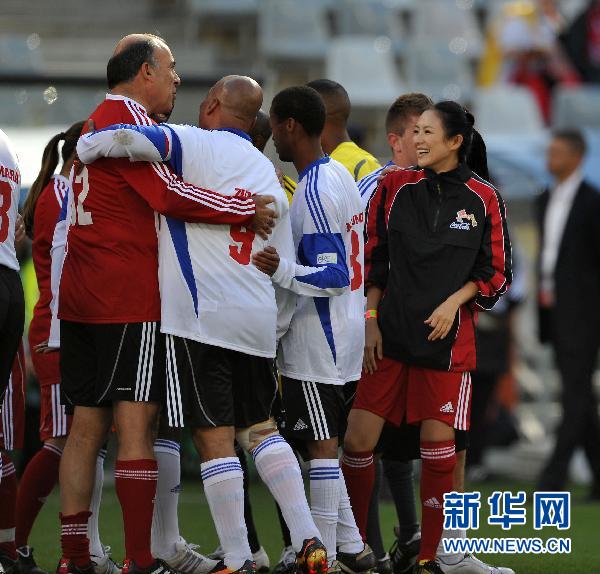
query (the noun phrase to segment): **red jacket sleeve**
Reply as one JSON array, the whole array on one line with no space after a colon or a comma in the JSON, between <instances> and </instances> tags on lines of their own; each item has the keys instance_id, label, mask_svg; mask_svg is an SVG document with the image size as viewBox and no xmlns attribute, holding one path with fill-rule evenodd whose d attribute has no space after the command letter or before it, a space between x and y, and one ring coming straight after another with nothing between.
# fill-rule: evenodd
<instances>
[{"instance_id":1,"label":"red jacket sleeve","mask_svg":"<svg viewBox=\"0 0 600 574\"><path fill-rule=\"evenodd\" d=\"M168 216L191 222L218 224L249 224L255 213L255 204L251 198L242 198L230 196L225 196L213 191L197 187L184 181L175 175L164 165L160 163L134 162L127 166L119 169L119 173L125 180L155 211Z\"/></svg>"},{"instance_id":2,"label":"red jacket sleeve","mask_svg":"<svg viewBox=\"0 0 600 574\"><path fill-rule=\"evenodd\" d=\"M379 287L382 291L386 289L389 271L388 234L385 209L388 190L392 174L388 174L380 183L369 201L366 211L365 236L365 290L372 286Z\"/></svg>"}]
</instances>

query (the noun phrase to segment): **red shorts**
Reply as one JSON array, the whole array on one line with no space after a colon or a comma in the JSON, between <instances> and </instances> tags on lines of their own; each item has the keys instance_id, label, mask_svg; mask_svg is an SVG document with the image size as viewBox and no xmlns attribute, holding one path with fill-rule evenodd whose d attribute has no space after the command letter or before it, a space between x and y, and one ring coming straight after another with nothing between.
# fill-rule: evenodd
<instances>
[{"instance_id":1,"label":"red shorts","mask_svg":"<svg viewBox=\"0 0 600 574\"><path fill-rule=\"evenodd\" d=\"M26 383L25 364L23 346L21 342L17 355L14 360L11 374L8 386L2 403L0 407L0 449L9 450L19 449L23 448L25 424L25 389Z\"/></svg>"},{"instance_id":2,"label":"red shorts","mask_svg":"<svg viewBox=\"0 0 600 574\"><path fill-rule=\"evenodd\" d=\"M41 387L60 383L60 352L57 351L48 353L35 353L32 349L31 357L36 376Z\"/></svg>"},{"instance_id":3,"label":"red shorts","mask_svg":"<svg viewBox=\"0 0 600 574\"><path fill-rule=\"evenodd\" d=\"M441 421L459 430L469 430L471 394L471 378L468 372L448 372L412 366L385 357L377 363L378 369L372 374L363 373L358 385L353 408L366 410L380 416L393 425L398 426L404 421L410 424L418 423L423 420L432 419Z\"/></svg>"},{"instance_id":4,"label":"red shorts","mask_svg":"<svg viewBox=\"0 0 600 574\"><path fill-rule=\"evenodd\" d=\"M71 427L72 420L72 416L65 413L65 407L61 404L60 389L60 384L41 386L40 432L40 440L43 442L51 438L67 437Z\"/></svg>"}]
</instances>

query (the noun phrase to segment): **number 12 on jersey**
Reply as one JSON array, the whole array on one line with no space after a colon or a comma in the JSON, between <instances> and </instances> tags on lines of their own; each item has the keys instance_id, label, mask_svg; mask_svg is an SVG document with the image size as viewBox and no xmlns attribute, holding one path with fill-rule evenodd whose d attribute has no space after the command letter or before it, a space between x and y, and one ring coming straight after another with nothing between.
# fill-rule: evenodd
<instances>
[{"instance_id":1,"label":"number 12 on jersey","mask_svg":"<svg viewBox=\"0 0 600 574\"><path fill-rule=\"evenodd\" d=\"M73 192L70 197L71 207L71 216L70 225L91 225L93 222L91 211L84 211L84 203L88 195L89 191L88 169L85 166L82 171L75 176L73 183ZM75 206L75 196L77 205Z\"/></svg>"},{"instance_id":2,"label":"number 12 on jersey","mask_svg":"<svg viewBox=\"0 0 600 574\"><path fill-rule=\"evenodd\" d=\"M255 237L255 232L252 230L240 225L232 225L230 229L230 236L237 245L230 245L229 250L230 256L241 265L248 265L250 262L252 248L252 244Z\"/></svg>"}]
</instances>

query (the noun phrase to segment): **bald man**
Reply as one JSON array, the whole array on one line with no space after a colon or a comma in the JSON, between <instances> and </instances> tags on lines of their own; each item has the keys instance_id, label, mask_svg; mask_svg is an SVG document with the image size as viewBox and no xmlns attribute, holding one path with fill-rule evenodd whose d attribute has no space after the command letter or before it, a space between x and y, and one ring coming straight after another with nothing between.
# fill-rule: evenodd
<instances>
[{"instance_id":1,"label":"bald man","mask_svg":"<svg viewBox=\"0 0 600 574\"><path fill-rule=\"evenodd\" d=\"M270 245L295 258L287 199L279 183L273 164L252 145L250 134L262 103L262 89L252 78L230 75L216 82L199 107L199 128L169 124L147 127L119 125L83 137L77 146L80 159L87 163L101 157L128 157L133 160L166 161L187 181L240 199L255 194L272 198L278 217L268 243L243 225L217 226L184 223L167 217L161 219L159 240L162 305L162 331L167 334L169 385L180 388L181 404L169 403L169 416L185 419L192 429L194 442L202 460L201 471L205 492L224 555L220 568L247 574L255 569L244 520L242 468L234 450L234 439L253 456L256 468L280 506L289 527L297 563L305 572L324 574L327 569L327 555L308 505L298 463L289 445L279 434L271 411L278 391L273 362L278 338L287 330L296 298L275 288L269 277L250 264L252 254Z\"/></svg>"},{"instance_id":2,"label":"bald man","mask_svg":"<svg viewBox=\"0 0 600 574\"><path fill-rule=\"evenodd\" d=\"M95 479L97 455L114 421L119 439L114 481L123 513L126 557L124 568L127 574L167 574L171 571L151 553L151 527L157 484L157 465L153 449L153 429L165 392L169 401L174 400L166 375L166 338L160 331L161 308L158 279L158 248L155 211L193 221L245 226L258 225L257 232L269 231L274 212L259 202L269 198L232 197L186 184L163 165L132 164L126 160L101 160L80 170L73 179L72 216L60 286L58 315L61 320L61 389L67 405L74 407L73 425L60 463L62 557L58 568L61 574L91 573L93 568L87 535L90 502ZM156 36L134 34L121 40L107 66L109 94L90 117L98 128L122 122L151 126L150 114L170 114L179 82L172 53L164 41Z\"/></svg>"},{"instance_id":3,"label":"bald man","mask_svg":"<svg viewBox=\"0 0 600 574\"><path fill-rule=\"evenodd\" d=\"M343 86L334 81L326 79L313 80L307 84L319 93L325 105L326 111L326 121L321 137L321 144L325 153L346 167L357 183L363 177L380 167L379 163L371 154L354 143L348 134L347 125L351 110L351 104L349 96Z\"/></svg>"}]
</instances>

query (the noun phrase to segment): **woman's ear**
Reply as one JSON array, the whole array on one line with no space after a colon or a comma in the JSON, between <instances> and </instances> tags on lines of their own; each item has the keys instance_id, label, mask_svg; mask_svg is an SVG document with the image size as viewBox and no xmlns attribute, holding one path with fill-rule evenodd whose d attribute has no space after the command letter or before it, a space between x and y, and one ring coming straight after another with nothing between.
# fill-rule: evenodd
<instances>
[{"instance_id":1,"label":"woman's ear","mask_svg":"<svg viewBox=\"0 0 600 574\"><path fill-rule=\"evenodd\" d=\"M462 145L464 138L462 134L457 135L450 138L450 150L455 151L455 150L459 150Z\"/></svg>"}]
</instances>

